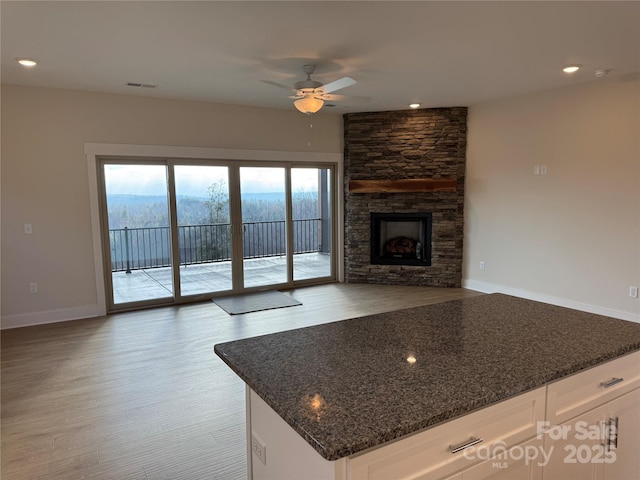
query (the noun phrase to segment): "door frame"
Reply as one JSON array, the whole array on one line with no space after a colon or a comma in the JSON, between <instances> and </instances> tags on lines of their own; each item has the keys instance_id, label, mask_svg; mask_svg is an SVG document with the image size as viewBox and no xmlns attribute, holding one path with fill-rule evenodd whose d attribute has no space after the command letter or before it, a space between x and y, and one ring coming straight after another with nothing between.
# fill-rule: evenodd
<instances>
[{"instance_id":1,"label":"door frame","mask_svg":"<svg viewBox=\"0 0 640 480\"><path fill-rule=\"evenodd\" d=\"M89 179L89 192L95 275L98 315L105 315L108 311L108 306L103 257L103 242L101 230L99 175L99 161L103 159L124 160L140 163L147 161L168 161L181 160L222 162L227 161L245 161L265 165L286 164L292 168L305 166L323 168L332 164L334 173L333 184L335 192L333 210L335 220L334 224L333 265L335 281L342 282L344 278L343 219L343 208L337 208L343 204L343 155L339 153L317 152L298 152L259 150L223 149L203 147L187 147L173 146L84 143L84 151L86 156Z\"/></svg>"},{"instance_id":2,"label":"door frame","mask_svg":"<svg viewBox=\"0 0 640 480\"><path fill-rule=\"evenodd\" d=\"M318 284L320 279L329 277L331 281L339 280L339 265L343 264L342 255L338 261L338 252L333 249L338 247L338 224L338 203L343 204L333 197L328 208L333 226L330 239L331 248L331 258L330 271L328 277L318 277L309 279L295 280L294 275L295 266L293 248L294 242L292 196L292 185L291 170L305 168L326 169L331 172L331 178L329 183L330 191L337 192L338 181L337 164L320 164L316 162L271 162L267 164L253 161L243 161L234 164L230 179L237 175L236 184L232 187L237 189L232 193L230 188L230 196L234 195L237 200L232 207L238 209L230 215L239 222L235 227L236 231L240 232L242 227L240 169L244 167L259 167L285 168L285 219L287 227L286 232L286 238L287 278L285 282L261 286L246 287L240 282L244 280L244 260L241 255L234 267L234 283L232 294L253 292L273 288L291 288L300 286ZM241 254L243 246L241 232L237 235L233 235L234 245ZM344 250L340 247L340 253Z\"/></svg>"},{"instance_id":3,"label":"door frame","mask_svg":"<svg viewBox=\"0 0 640 480\"><path fill-rule=\"evenodd\" d=\"M123 311L133 309L139 309L147 307L165 306L172 305L179 292L175 293L179 286L172 271L172 282L171 297L165 297L146 300L139 300L122 305L114 303L112 274L104 269L104 265L111 265L112 261L109 239L109 223L107 197L105 182L104 165L152 165L165 167L167 206L167 215L169 219L169 228L172 229L172 212L176 205L171 205L174 198L172 175L166 160L154 158L146 158L141 161L135 158L125 157L114 157L106 158L97 158L97 173L99 198L101 234L102 246L102 260L105 288L104 292L107 312ZM173 245L173 233L169 234L170 245L169 252L171 266L174 262L176 250Z\"/></svg>"}]
</instances>

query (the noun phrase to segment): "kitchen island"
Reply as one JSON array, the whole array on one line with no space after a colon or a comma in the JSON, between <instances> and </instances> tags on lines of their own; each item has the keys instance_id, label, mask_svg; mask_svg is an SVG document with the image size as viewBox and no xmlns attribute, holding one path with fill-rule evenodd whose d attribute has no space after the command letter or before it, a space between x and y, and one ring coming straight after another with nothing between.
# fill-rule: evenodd
<instances>
[{"instance_id":1,"label":"kitchen island","mask_svg":"<svg viewBox=\"0 0 640 480\"><path fill-rule=\"evenodd\" d=\"M592 409L622 395L637 393L640 385L640 324L624 321L499 294L494 294L374 315L215 345L215 352L247 383L247 422L250 478L265 478L466 478L459 472L482 463L479 452L502 441L506 446L527 445L541 453L550 440L540 426L577 418L580 409L549 418L549 387L611 364L625 375L598 380L598 391L584 393L583 408ZM568 397L560 387L551 403L559 405ZM527 463L527 475L534 479L538 470ZM614 378L624 378L607 388L599 385ZM502 466L494 461L490 473ZM597 375L609 375L608 369Z\"/></svg>"}]
</instances>

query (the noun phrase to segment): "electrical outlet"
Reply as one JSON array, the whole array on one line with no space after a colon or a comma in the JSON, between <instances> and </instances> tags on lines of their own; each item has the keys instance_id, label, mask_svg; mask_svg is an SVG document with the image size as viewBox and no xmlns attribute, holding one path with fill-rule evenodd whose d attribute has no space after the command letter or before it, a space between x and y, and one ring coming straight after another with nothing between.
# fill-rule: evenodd
<instances>
[{"instance_id":1,"label":"electrical outlet","mask_svg":"<svg viewBox=\"0 0 640 480\"><path fill-rule=\"evenodd\" d=\"M38 284L35 282L30 282L29 285L29 291L31 294L35 294L38 293Z\"/></svg>"},{"instance_id":2,"label":"electrical outlet","mask_svg":"<svg viewBox=\"0 0 640 480\"><path fill-rule=\"evenodd\" d=\"M265 466L266 464L266 446L262 440L254 433L252 433L251 440L251 445L252 451Z\"/></svg>"},{"instance_id":3,"label":"electrical outlet","mask_svg":"<svg viewBox=\"0 0 640 480\"><path fill-rule=\"evenodd\" d=\"M26 235L30 235L33 233L32 224L30 223L25 223L24 226L24 234Z\"/></svg>"},{"instance_id":4,"label":"electrical outlet","mask_svg":"<svg viewBox=\"0 0 640 480\"><path fill-rule=\"evenodd\" d=\"M629 297L634 298L638 298L638 287L636 286L630 286L629 289Z\"/></svg>"},{"instance_id":5,"label":"electrical outlet","mask_svg":"<svg viewBox=\"0 0 640 480\"><path fill-rule=\"evenodd\" d=\"M479 266L480 270L485 270L485 263L484 261L480 261Z\"/></svg>"},{"instance_id":6,"label":"electrical outlet","mask_svg":"<svg viewBox=\"0 0 640 480\"><path fill-rule=\"evenodd\" d=\"M547 175L548 170L547 165L540 165L540 175Z\"/></svg>"}]
</instances>

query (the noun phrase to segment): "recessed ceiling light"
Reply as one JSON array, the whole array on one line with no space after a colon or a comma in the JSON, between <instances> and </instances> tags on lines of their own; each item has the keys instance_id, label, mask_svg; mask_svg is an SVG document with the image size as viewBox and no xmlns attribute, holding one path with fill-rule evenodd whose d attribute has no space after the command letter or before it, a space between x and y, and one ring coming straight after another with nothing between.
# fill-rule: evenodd
<instances>
[{"instance_id":1,"label":"recessed ceiling light","mask_svg":"<svg viewBox=\"0 0 640 480\"><path fill-rule=\"evenodd\" d=\"M409 107L413 109L417 109L418 108L422 105L418 103L411 103L413 104L409 104Z\"/></svg>"},{"instance_id":2,"label":"recessed ceiling light","mask_svg":"<svg viewBox=\"0 0 640 480\"><path fill-rule=\"evenodd\" d=\"M16 61L21 65L25 67L33 67L37 65L37 61L33 59L25 58L16 58Z\"/></svg>"},{"instance_id":3,"label":"recessed ceiling light","mask_svg":"<svg viewBox=\"0 0 640 480\"><path fill-rule=\"evenodd\" d=\"M581 65L570 65L563 68L563 72L568 73L574 73L578 71L580 69Z\"/></svg>"}]
</instances>

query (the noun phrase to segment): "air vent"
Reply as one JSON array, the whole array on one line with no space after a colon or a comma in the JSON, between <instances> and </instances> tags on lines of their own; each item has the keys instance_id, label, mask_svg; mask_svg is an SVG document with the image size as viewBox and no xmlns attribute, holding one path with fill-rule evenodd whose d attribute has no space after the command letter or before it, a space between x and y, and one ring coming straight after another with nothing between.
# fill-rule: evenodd
<instances>
[{"instance_id":1,"label":"air vent","mask_svg":"<svg viewBox=\"0 0 640 480\"><path fill-rule=\"evenodd\" d=\"M156 85L151 84L147 84L134 82L127 82L126 85L131 87L142 88L156 88Z\"/></svg>"}]
</instances>

